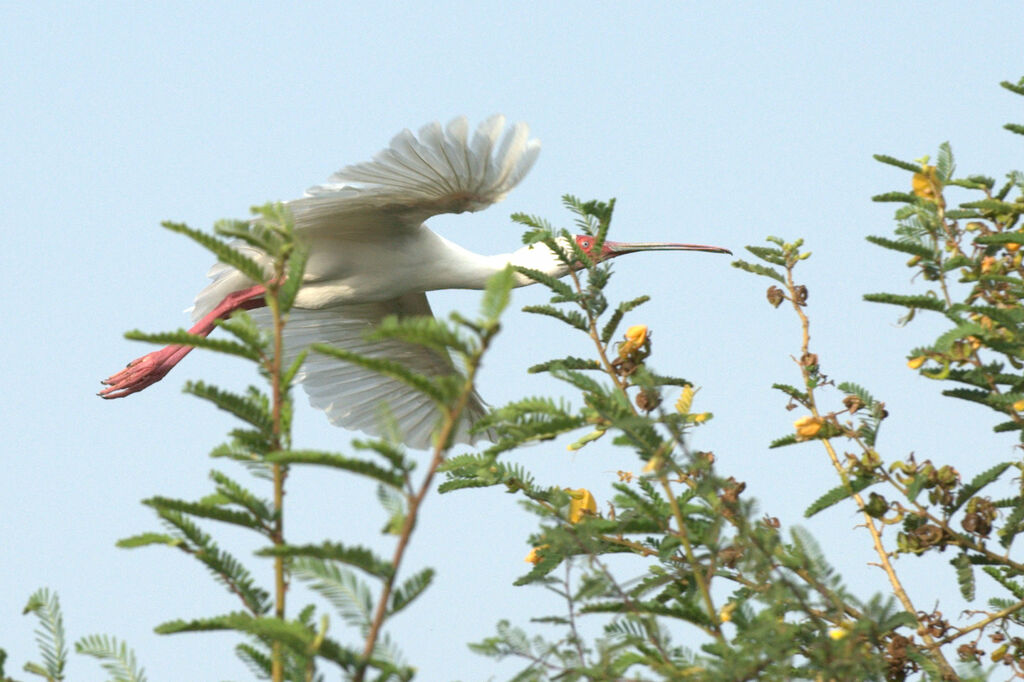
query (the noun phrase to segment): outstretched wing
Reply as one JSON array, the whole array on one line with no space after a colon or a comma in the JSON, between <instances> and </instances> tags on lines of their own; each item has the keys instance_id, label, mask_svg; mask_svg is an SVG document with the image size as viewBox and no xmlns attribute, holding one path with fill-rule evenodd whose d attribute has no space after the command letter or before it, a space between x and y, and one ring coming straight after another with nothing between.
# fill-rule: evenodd
<instances>
[{"instance_id":1,"label":"outstretched wing","mask_svg":"<svg viewBox=\"0 0 1024 682\"><path fill-rule=\"evenodd\" d=\"M324 410L332 424L352 430L360 430L378 437L385 434L387 421L393 420L405 444L419 449L432 447L431 438L440 417L439 409L430 399L401 382L327 355L310 352L297 378L303 385L313 407ZM368 356L399 362L415 372L429 376L447 375L457 371L448 355L424 347L395 340L367 341L363 336L386 315L432 315L425 293L414 293L387 302L351 305L317 310L292 308L285 327L285 359L290 362L302 350L315 343L325 343ZM467 427L487 413L482 401L475 393L470 399L456 441L472 443ZM256 318L266 317L266 310L254 311Z\"/></svg>"},{"instance_id":2,"label":"outstretched wing","mask_svg":"<svg viewBox=\"0 0 1024 682\"><path fill-rule=\"evenodd\" d=\"M372 234L379 237L381 231L415 229L431 215L480 210L503 199L531 168L540 150L539 140L529 138L528 125L516 123L500 138L505 125L505 116L495 115L482 122L470 139L466 117L455 118L444 128L436 122L423 126L417 135L406 129L393 138L389 147L376 155L372 161L346 167L332 176L327 183L309 189L304 197L289 203L299 229L312 233L328 230L336 234Z\"/></svg>"}]
</instances>

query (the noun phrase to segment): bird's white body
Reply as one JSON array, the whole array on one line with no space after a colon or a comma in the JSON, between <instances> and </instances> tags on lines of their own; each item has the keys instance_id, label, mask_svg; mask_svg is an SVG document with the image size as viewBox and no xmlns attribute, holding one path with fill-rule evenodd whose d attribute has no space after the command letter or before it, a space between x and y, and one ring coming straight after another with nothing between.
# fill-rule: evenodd
<instances>
[{"instance_id":1,"label":"bird's white body","mask_svg":"<svg viewBox=\"0 0 1024 682\"><path fill-rule=\"evenodd\" d=\"M329 343L370 355L401 361L418 371L433 375L455 371L450 359L431 350L394 341L366 343L363 335L386 315L431 315L425 292L443 289L482 289L489 277L513 262L560 275L568 271L547 247L538 245L507 254L488 256L475 254L432 232L422 221L435 213L476 211L500 200L525 174L539 153L539 143L529 139L525 124L513 126L498 149L494 149L505 120L500 115L484 121L470 140L465 119L455 119L443 132L436 122L421 129L418 138L403 130L374 161L342 169L328 184L310 189L305 197L289 202L298 236L309 244L309 255L304 280L285 331L289 356L313 343ZM438 413L428 399L396 381L324 356L310 355L300 377L314 406L324 410L335 425L381 434L381 421L389 417L397 424L407 445L426 448ZM192 313L196 321L207 315L229 295L255 284L232 267L218 263L210 270L211 284L198 295ZM483 402L474 396L468 408L470 421L484 414ZM240 243L236 248L265 263L263 254ZM533 282L517 274L518 286ZM458 439L470 440L465 426Z\"/></svg>"},{"instance_id":2,"label":"bird's white body","mask_svg":"<svg viewBox=\"0 0 1024 682\"><path fill-rule=\"evenodd\" d=\"M445 129L436 123L422 127L417 135L405 130L371 161L346 167L299 199L289 202L297 234L310 247L305 276L285 328L285 351L290 358L314 343L332 344L361 354L395 360L422 374L435 376L457 372L450 357L434 350L393 340L368 342L365 335L387 315L432 315L425 292L443 289L482 289L491 275L513 263L560 278L570 270L542 243L491 257L473 253L432 232L423 222L435 214L478 211L500 200L525 176L539 153L539 142L529 139L526 124L516 124L502 136L504 117L494 116L481 123L471 137L465 117L452 120ZM309 354L299 376L314 407L323 409L333 424L374 434L385 432L384 424L394 424L406 445L428 448L438 418L437 408L428 398L397 381L321 354ZM262 305L262 288L229 265L215 264L208 274L213 281L195 298L193 334L210 334L219 318L237 309ZM103 398L118 398L137 392L160 380L188 351L189 347L171 346L131 362L127 368L104 381ZM640 250L693 250L729 253L718 247L662 243L620 244L605 241L599 254L591 236L577 235L576 244L595 260ZM470 442L469 425L485 413L483 402L474 394L465 409L468 420L457 433L457 440ZM265 264L266 256L241 242L234 247ZM516 286L529 285L533 280L516 273ZM256 309L252 315L266 321L265 310Z\"/></svg>"}]
</instances>

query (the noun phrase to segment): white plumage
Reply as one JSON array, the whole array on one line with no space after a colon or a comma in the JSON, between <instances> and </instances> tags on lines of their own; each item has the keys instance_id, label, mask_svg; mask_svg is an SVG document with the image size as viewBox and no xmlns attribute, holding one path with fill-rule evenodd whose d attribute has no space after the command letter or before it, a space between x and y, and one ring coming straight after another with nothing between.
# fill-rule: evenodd
<instances>
[{"instance_id":1,"label":"white plumage","mask_svg":"<svg viewBox=\"0 0 1024 682\"><path fill-rule=\"evenodd\" d=\"M306 273L285 329L286 354L290 358L312 343L327 343L367 355L398 361L421 373L436 376L457 371L447 354L397 341L367 342L364 335L387 315L432 315L425 292L453 288L482 289L489 277L511 263L526 266L559 278L570 270L543 244L495 256L477 255L439 236L421 223L433 215L480 210L500 200L521 181L536 160L540 146L522 122L503 134L505 119L498 114L482 122L470 138L467 119L458 117L443 128L437 122L421 127L418 136L405 129L371 161L344 167L324 184L310 188L302 198L289 202L298 235L310 247ZM324 410L333 424L378 435L389 418L398 428L405 443L416 448L429 447L439 412L430 400L399 382L314 352L307 359L299 377L314 407ZM212 282L195 298L193 334L210 334L217 319L236 309L261 306L263 289L229 265L215 264L208 273ZM189 350L171 345L130 363L128 367L104 381L103 398L119 398L141 390L162 378ZM581 249L597 260L635 251L665 249L728 252L717 247L664 243L622 244L606 241L597 253L591 237L581 234L575 238ZM474 393L457 440L469 443L468 426L486 412L483 403ZM265 255L241 243L235 247L264 264ZM517 273L516 286L531 284L532 280ZM266 321L265 311L253 310L253 315Z\"/></svg>"}]
</instances>

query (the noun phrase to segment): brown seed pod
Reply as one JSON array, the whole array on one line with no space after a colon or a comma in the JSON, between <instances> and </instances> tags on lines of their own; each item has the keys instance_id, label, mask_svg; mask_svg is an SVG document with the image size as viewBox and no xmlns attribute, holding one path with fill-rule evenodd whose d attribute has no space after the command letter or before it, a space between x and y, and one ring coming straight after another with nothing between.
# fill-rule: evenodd
<instances>
[{"instance_id":1,"label":"brown seed pod","mask_svg":"<svg viewBox=\"0 0 1024 682\"><path fill-rule=\"evenodd\" d=\"M766 297L768 301L773 307L778 308L784 300L785 298L784 292L778 287L773 285L769 287L766 293Z\"/></svg>"}]
</instances>

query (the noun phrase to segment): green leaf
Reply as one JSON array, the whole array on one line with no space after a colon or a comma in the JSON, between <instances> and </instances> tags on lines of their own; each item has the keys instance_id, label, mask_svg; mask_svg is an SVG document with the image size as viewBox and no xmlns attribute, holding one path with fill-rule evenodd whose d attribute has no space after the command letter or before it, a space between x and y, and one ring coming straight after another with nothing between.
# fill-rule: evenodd
<instances>
[{"instance_id":1,"label":"green leaf","mask_svg":"<svg viewBox=\"0 0 1024 682\"><path fill-rule=\"evenodd\" d=\"M191 502L158 496L143 500L142 504L161 510L171 510L190 515L261 531L267 530L265 525L249 511L239 511L201 502Z\"/></svg>"},{"instance_id":2,"label":"green leaf","mask_svg":"<svg viewBox=\"0 0 1024 682\"><path fill-rule=\"evenodd\" d=\"M974 239L974 243L984 245L1024 244L1024 234L1017 232L1002 232L979 236Z\"/></svg>"},{"instance_id":3,"label":"green leaf","mask_svg":"<svg viewBox=\"0 0 1024 682\"><path fill-rule=\"evenodd\" d=\"M222 262L238 270L254 282L263 282L266 276L263 267L255 261L224 241L206 233L190 228L185 224L166 221L161 224L169 230L189 237L213 253Z\"/></svg>"},{"instance_id":4,"label":"green leaf","mask_svg":"<svg viewBox=\"0 0 1024 682\"><path fill-rule=\"evenodd\" d=\"M619 304L608 321L603 328L600 336L602 343L607 344L614 335L617 328L626 313L634 309L640 305L650 300L649 296L644 295L628 301Z\"/></svg>"},{"instance_id":5,"label":"green leaf","mask_svg":"<svg viewBox=\"0 0 1024 682\"><path fill-rule=\"evenodd\" d=\"M511 290L515 283L515 271L510 265L490 277L487 281L481 303L481 316L490 321L497 321L510 302Z\"/></svg>"},{"instance_id":6,"label":"green leaf","mask_svg":"<svg viewBox=\"0 0 1024 682\"><path fill-rule=\"evenodd\" d=\"M924 295L899 295L886 293L864 294L863 297L864 301L898 305L914 309L925 309L941 312L945 311L945 303L939 299L935 297Z\"/></svg>"},{"instance_id":7,"label":"green leaf","mask_svg":"<svg viewBox=\"0 0 1024 682\"><path fill-rule=\"evenodd\" d=\"M286 313L292 308L296 297L303 282L305 269L309 259L309 247L305 244L295 241L293 245L293 249L288 258L286 278L278 293L281 312Z\"/></svg>"},{"instance_id":8,"label":"green leaf","mask_svg":"<svg viewBox=\"0 0 1024 682\"><path fill-rule=\"evenodd\" d=\"M1002 462L976 475L971 481L960 488L956 499L950 509L950 514L955 512L982 489L991 483L995 481L1011 466L1012 462Z\"/></svg>"},{"instance_id":9,"label":"green leaf","mask_svg":"<svg viewBox=\"0 0 1024 682\"><path fill-rule=\"evenodd\" d=\"M772 449L786 446L798 443L804 441L798 441L795 433L775 439L769 444L769 448Z\"/></svg>"},{"instance_id":10,"label":"green leaf","mask_svg":"<svg viewBox=\"0 0 1024 682\"><path fill-rule=\"evenodd\" d=\"M211 402L219 408L232 414L253 426L264 433L270 433L273 428L273 420L269 410L269 402L266 397L251 389L248 395L244 396L220 389L214 386L199 381L195 382L187 382L183 390L188 393Z\"/></svg>"},{"instance_id":11,"label":"green leaf","mask_svg":"<svg viewBox=\"0 0 1024 682\"><path fill-rule=\"evenodd\" d=\"M125 642L119 640L115 637L95 634L83 637L75 643L75 649L77 653L90 656L99 659L104 670L113 676L113 682L146 682L144 669L139 667L134 651L129 648Z\"/></svg>"},{"instance_id":12,"label":"green leaf","mask_svg":"<svg viewBox=\"0 0 1024 682\"><path fill-rule=\"evenodd\" d=\"M392 594L389 606L389 614L394 615L405 608L428 588L434 576L434 570L428 567L423 569L404 581L401 585L397 586Z\"/></svg>"},{"instance_id":13,"label":"green leaf","mask_svg":"<svg viewBox=\"0 0 1024 682\"><path fill-rule=\"evenodd\" d=\"M849 498L874 484L877 481L871 476L862 476L850 479L849 485L843 484L836 487L827 492L820 497L807 508L804 513L805 518L809 518L821 511L842 501Z\"/></svg>"},{"instance_id":14,"label":"green leaf","mask_svg":"<svg viewBox=\"0 0 1024 682\"><path fill-rule=\"evenodd\" d=\"M1016 134L1020 135L1024 135L1024 125L1022 125L1011 123L1006 123L1003 127L1007 130Z\"/></svg>"},{"instance_id":15,"label":"green leaf","mask_svg":"<svg viewBox=\"0 0 1024 682\"><path fill-rule=\"evenodd\" d=\"M23 610L23 615L32 614L37 617L39 626L34 632L41 656L43 660L42 672L34 671L53 680L63 680L68 654L63 623L63 618L58 595L47 588L40 588L32 594Z\"/></svg>"},{"instance_id":16,"label":"green leaf","mask_svg":"<svg viewBox=\"0 0 1024 682\"><path fill-rule=\"evenodd\" d=\"M382 358L368 357L343 349L324 344L314 344L312 348L317 352L337 358L399 381L422 393L439 405L445 405L451 396L449 391L444 390L439 383L425 376L412 371L400 363Z\"/></svg>"},{"instance_id":17,"label":"green leaf","mask_svg":"<svg viewBox=\"0 0 1024 682\"><path fill-rule=\"evenodd\" d=\"M310 450L292 450L269 453L265 458L266 462L281 464L305 464L329 467L365 476L397 488L401 488L404 482L402 474L393 470L389 470L369 461L326 452Z\"/></svg>"},{"instance_id":18,"label":"green leaf","mask_svg":"<svg viewBox=\"0 0 1024 682\"><path fill-rule=\"evenodd\" d=\"M522 311L526 312L548 316L562 321L575 328L585 332L589 331L589 324L583 314L576 310L572 310L564 311L549 305L532 305L523 307Z\"/></svg>"},{"instance_id":19,"label":"green leaf","mask_svg":"<svg viewBox=\"0 0 1024 682\"><path fill-rule=\"evenodd\" d=\"M1024 85L1014 84L1008 81L1001 81L1000 86L1016 94L1024 96Z\"/></svg>"},{"instance_id":20,"label":"green leaf","mask_svg":"<svg viewBox=\"0 0 1024 682\"><path fill-rule=\"evenodd\" d=\"M896 192L894 191L872 196L870 200L880 203L899 203L918 204L918 199L914 194L903 192Z\"/></svg>"},{"instance_id":21,"label":"green leaf","mask_svg":"<svg viewBox=\"0 0 1024 682\"><path fill-rule=\"evenodd\" d=\"M883 237L870 235L864 238L868 241L881 247L929 259L935 256L934 250L928 246L915 242L894 240Z\"/></svg>"},{"instance_id":22,"label":"green leaf","mask_svg":"<svg viewBox=\"0 0 1024 682\"><path fill-rule=\"evenodd\" d=\"M330 562L314 558L297 558L292 565L293 574L330 602L342 619L359 630L364 637L372 624L374 600L371 591L354 572Z\"/></svg>"},{"instance_id":23,"label":"green leaf","mask_svg":"<svg viewBox=\"0 0 1024 682\"><path fill-rule=\"evenodd\" d=\"M134 548L157 544L172 546L176 546L182 543L181 539L170 535L150 532L128 537L117 541L115 546L122 548Z\"/></svg>"},{"instance_id":24,"label":"green leaf","mask_svg":"<svg viewBox=\"0 0 1024 682\"><path fill-rule=\"evenodd\" d=\"M564 358L550 360L530 367L527 371L532 374L557 370L571 369L576 370L604 370L600 363L594 360L584 359L569 356Z\"/></svg>"},{"instance_id":25,"label":"green leaf","mask_svg":"<svg viewBox=\"0 0 1024 682\"><path fill-rule=\"evenodd\" d=\"M887 155L876 154L872 157L877 161L914 173L920 172L921 168L921 165L903 161Z\"/></svg>"},{"instance_id":26,"label":"green leaf","mask_svg":"<svg viewBox=\"0 0 1024 682\"><path fill-rule=\"evenodd\" d=\"M255 551L258 556L280 556L313 558L337 561L360 569L371 575L383 578L389 577L393 571L391 564L378 557L369 549L358 546L345 546L339 543L327 541L320 544L294 545L275 545Z\"/></svg>"},{"instance_id":27,"label":"green leaf","mask_svg":"<svg viewBox=\"0 0 1024 682\"><path fill-rule=\"evenodd\" d=\"M748 251L761 259L773 264L784 267L786 266L786 262L784 254L780 249L748 245L745 247ZM734 267L736 262L744 262L742 261L735 261Z\"/></svg>"},{"instance_id":28,"label":"green leaf","mask_svg":"<svg viewBox=\"0 0 1024 682\"><path fill-rule=\"evenodd\" d=\"M773 268L740 260L736 260L730 264L734 267L755 274L769 277L785 285L786 281L782 274L777 271Z\"/></svg>"},{"instance_id":29,"label":"green leaf","mask_svg":"<svg viewBox=\"0 0 1024 682\"><path fill-rule=\"evenodd\" d=\"M986 211L990 211L997 215L1012 215L1024 212L1024 205L986 198L977 201L961 203L961 208L972 208ZM999 235L986 235L980 236L975 239L975 243L994 243L987 240L991 237L1000 236L1007 233L999 233Z\"/></svg>"},{"instance_id":30,"label":"green leaf","mask_svg":"<svg viewBox=\"0 0 1024 682\"><path fill-rule=\"evenodd\" d=\"M774 383L771 388L781 391L795 400L800 403L806 405L808 400L807 393L792 386L784 384Z\"/></svg>"},{"instance_id":31,"label":"green leaf","mask_svg":"<svg viewBox=\"0 0 1024 682\"><path fill-rule=\"evenodd\" d=\"M962 596L968 601L973 601L975 597L975 580L973 571L973 567L968 557L965 553L960 553L949 562L955 567L959 586Z\"/></svg>"},{"instance_id":32,"label":"green leaf","mask_svg":"<svg viewBox=\"0 0 1024 682\"><path fill-rule=\"evenodd\" d=\"M546 286L555 293L559 294L567 299L575 300L578 295L576 291L568 284L541 271L521 266L513 266L515 271L533 280Z\"/></svg>"},{"instance_id":33,"label":"green leaf","mask_svg":"<svg viewBox=\"0 0 1024 682\"><path fill-rule=\"evenodd\" d=\"M217 352L236 356L255 361L260 359L259 350L225 339L212 338L191 334L182 329L174 332L146 333L139 330L133 330L125 333L125 339L141 341L162 345L177 345L210 350Z\"/></svg>"}]
</instances>

